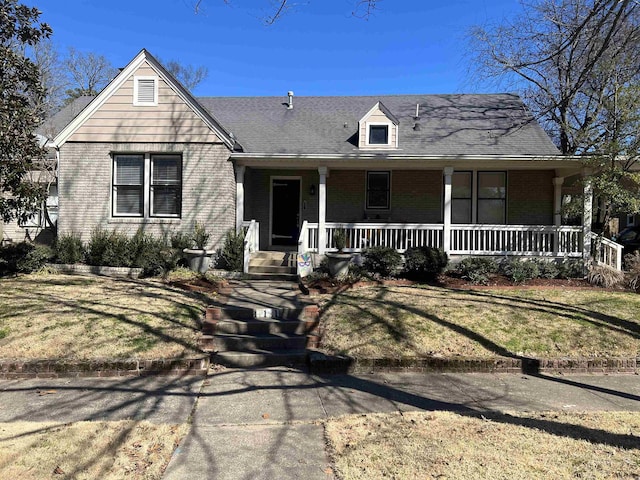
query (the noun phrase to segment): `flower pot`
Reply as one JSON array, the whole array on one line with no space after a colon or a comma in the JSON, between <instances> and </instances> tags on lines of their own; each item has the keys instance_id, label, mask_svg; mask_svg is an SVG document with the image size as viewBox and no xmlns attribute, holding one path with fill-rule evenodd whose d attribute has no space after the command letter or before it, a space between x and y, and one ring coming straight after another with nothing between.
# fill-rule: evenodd
<instances>
[{"instance_id":1,"label":"flower pot","mask_svg":"<svg viewBox=\"0 0 640 480\"><path fill-rule=\"evenodd\" d=\"M190 269L194 271L198 272L202 274L206 273L209 269L211 264L211 260L216 251L211 250L199 249L184 249L183 253L186 260Z\"/></svg>"},{"instance_id":2,"label":"flower pot","mask_svg":"<svg viewBox=\"0 0 640 480\"><path fill-rule=\"evenodd\" d=\"M339 278L343 277L347 275L349 270L349 265L351 262L354 255L351 253L336 253L325 253L327 259L329 271L330 275L335 278Z\"/></svg>"}]
</instances>

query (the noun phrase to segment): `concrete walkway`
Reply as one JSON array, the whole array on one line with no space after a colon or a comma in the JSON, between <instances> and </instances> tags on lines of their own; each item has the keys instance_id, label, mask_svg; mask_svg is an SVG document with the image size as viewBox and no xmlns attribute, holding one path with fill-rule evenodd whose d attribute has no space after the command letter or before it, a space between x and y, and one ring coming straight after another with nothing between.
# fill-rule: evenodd
<instances>
[{"instance_id":1,"label":"concrete walkway","mask_svg":"<svg viewBox=\"0 0 640 480\"><path fill-rule=\"evenodd\" d=\"M565 411L640 411L640 381L636 375L580 376L543 376L475 374L389 374L319 377L284 368L271 368L262 370L223 370L206 378L174 378L68 379L0 381L0 422L25 421L57 421L144 419L159 423L193 423L189 435L176 451L165 474L165 479L260 479L287 478L324 479L333 478L326 453L322 420L344 414L422 410L441 410L483 412L556 410Z\"/></svg>"}]
</instances>

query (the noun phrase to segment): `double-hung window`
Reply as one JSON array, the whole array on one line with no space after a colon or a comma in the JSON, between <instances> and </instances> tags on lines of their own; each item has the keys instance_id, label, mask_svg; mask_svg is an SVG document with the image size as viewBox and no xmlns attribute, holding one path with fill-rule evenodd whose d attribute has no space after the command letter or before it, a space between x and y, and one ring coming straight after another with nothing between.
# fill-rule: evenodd
<instances>
[{"instance_id":1,"label":"double-hung window","mask_svg":"<svg viewBox=\"0 0 640 480\"><path fill-rule=\"evenodd\" d=\"M476 172L466 171L453 172L452 178L451 201L451 222L455 224L467 224L471 223L486 224L506 224L506 172L494 172L480 171Z\"/></svg>"},{"instance_id":2,"label":"double-hung window","mask_svg":"<svg viewBox=\"0 0 640 480\"><path fill-rule=\"evenodd\" d=\"M367 173L367 184L366 207L368 209L390 209L390 171L371 171Z\"/></svg>"},{"instance_id":3,"label":"double-hung window","mask_svg":"<svg viewBox=\"0 0 640 480\"><path fill-rule=\"evenodd\" d=\"M477 222L481 224L504 224L506 220L506 172L478 172L478 176L477 180L478 186L477 211Z\"/></svg>"},{"instance_id":4,"label":"double-hung window","mask_svg":"<svg viewBox=\"0 0 640 480\"><path fill-rule=\"evenodd\" d=\"M173 154L115 154L113 165L113 216L120 217L181 217L182 165L181 156Z\"/></svg>"},{"instance_id":5,"label":"double-hung window","mask_svg":"<svg viewBox=\"0 0 640 480\"><path fill-rule=\"evenodd\" d=\"M180 156L174 155L151 155L151 200L150 202L151 208L150 216L179 216L181 203L181 160Z\"/></svg>"},{"instance_id":6,"label":"double-hung window","mask_svg":"<svg viewBox=\"0 0 640 480\"><path fill-rule=\"evenodd\" d=\"M472 172L455 172L452 176L452 223L461 224L467 224L472 223Z\"/></svg>"},{"instance_id":7,"label":"double-hung window","mask_svg":"<svg viewBox=\"0 0 640 480\"><path fill-rule=\"evenodd\" d=\"M139 217L143 216L144 198L144 168L145 160L143 155L115 155L114 160L113 187L113 216L130 216Z\"/></svg>"}]
</instances>

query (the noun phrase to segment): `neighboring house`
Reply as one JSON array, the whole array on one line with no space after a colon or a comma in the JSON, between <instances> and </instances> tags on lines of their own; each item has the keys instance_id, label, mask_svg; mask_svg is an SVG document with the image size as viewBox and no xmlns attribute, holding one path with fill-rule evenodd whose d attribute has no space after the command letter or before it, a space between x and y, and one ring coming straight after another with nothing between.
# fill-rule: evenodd
<instances>
[{"instance_id":1,"label":"neighboring house","mask_svg":"<svg viewBox=\"0 0 640 480\"><path fill-rule=\"evenodd\" d=\"M443 247L450 255L540 255L550 257L582 257L590 253L590 208L586 212L585 226L562 226L560 213L564 184L573 195L582 170L579 158L562 156L515 94L466 95L411 95L336 97L256 97L194 97L146 51L142 50L95 99L78 99L87 106L52 137L59 158L59 234L76 233L87 239L94 227L133 232L140 228L157 235L191 231L196 221L205 223L212 234L212 248L219 248L228 229L247 227L248 244L256 249L323 253L333 248L332 235L339 228L347 229L349 249L356 251L371 245L388 245L402 251L413 244Z\"/></svg>"}]
</instances>

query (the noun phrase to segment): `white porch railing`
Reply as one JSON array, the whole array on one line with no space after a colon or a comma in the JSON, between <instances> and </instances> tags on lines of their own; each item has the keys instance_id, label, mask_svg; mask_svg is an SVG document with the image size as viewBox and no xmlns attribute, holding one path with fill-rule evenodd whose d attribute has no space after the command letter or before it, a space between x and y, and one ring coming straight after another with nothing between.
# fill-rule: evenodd
<instances>
[{"instance_id":1,"label":"white porch railing","mask_svg":"<svg viewBox=\"0 0 640 480\"><path fill-rule=\"evenodd\" d=\"M504 255L581 257L583 251L582 228L569 226L538 226L516 225L463 225L453 224L451 228L451 253L473 255Z\"/></svg>"},{"instance_id":2,"label":"white porch railing","mask_svg":"<svg viewBox=\"0 0 640 480\"><path fill-rule=\"evenodd\" d=\"M622 270L623 246L607 238L602 237L599 239L600 243L600 248L593 253L594 261L599 264L608 266L618 270ZM595 251L598 240L598 234L591 232L590 234L592 241L593 250Z\"/></svg>"},{"instance_id":3,"label":"white porch railing","mask_svg":"<svg viewBox=\"0 0 640 480\"><path fill-rule=\"evenodd\" d=\"M243 272L248 274L251 255L250 254L259 250L259 223L254 220L248 222L244 221L242 225L245 230L244 245Z\"/></svg>"},{"instance_id":4,"label":"white porch railing","mask_svg":"<svg viewBox=\"0 0 640 480\"><path fill-rule=\"evenodd\" d=\"M582 257L583 252L582 227L566 226L527 226L505 225L465 225L456 224L451 225L449 254L474 255L511 255L534 256ZM344 229L347 237L346 250L357 252L369 247L380 246L390 247L402 252L413 246L427 246L443 248L444 226L440 224L411 224L371 223L326 223L326 251L335 251L333 238L336 230ZM299 252L318 251L318 224L304 222L300 235Z\"/></svg>"}]
</instances>

